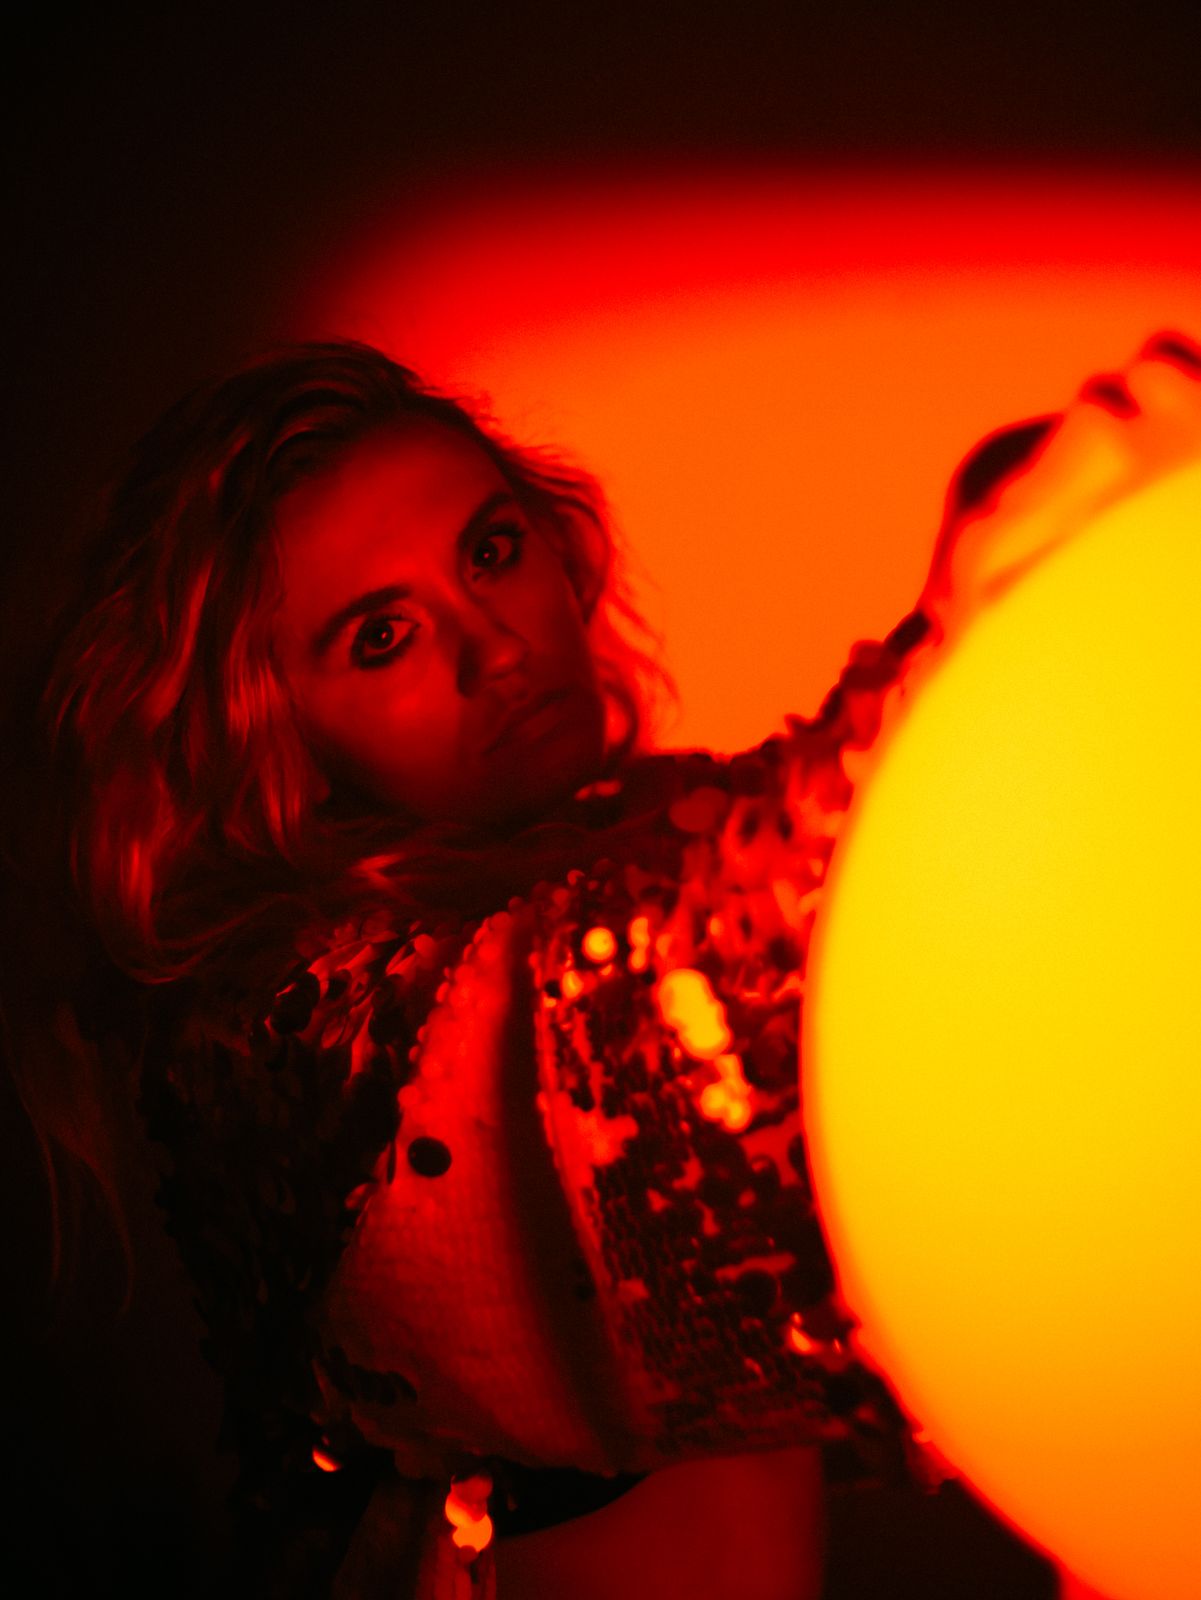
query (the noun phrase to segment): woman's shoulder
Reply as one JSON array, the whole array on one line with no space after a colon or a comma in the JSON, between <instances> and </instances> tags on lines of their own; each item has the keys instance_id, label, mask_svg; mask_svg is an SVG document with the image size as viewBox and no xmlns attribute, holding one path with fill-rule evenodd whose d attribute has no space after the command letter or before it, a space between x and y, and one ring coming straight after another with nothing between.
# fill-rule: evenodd
<instances>
[{"instance_id":1,"label":"woman's shoulder","mask_svg":"<svg viewBox=\"0 0 1201 1600\"><path fill-rule=\"evenodd\" d=\"M484 921L524 903L557 905L561 889L587 876L599 862L630 864L669 880L687 871L686 850L706 841L733 861L774 807L780 836L827 838L852 795L845 752L869 747L878 732L884 699L903 674L905 657L925 636L929 625L915 612L883 641L856 643L841 676L813 718L789 715L755 747L728 754L700 748L650 751L630 758L618 773L581 789L554 818L478 860L480 893L472 904L443 905L414 916L411 902L374 890L338 913L301 915L244 944L173 990L158 1010L170 1019L173 1044L184 1049L215 1041L242 1056L308 1048L350 1052L352 1073L376 1039L416 1034L446 977Z\"/></svg>"},{"instance_id":2,"label":"woman's shoulder","mask_svg":"<svg viewBox=\"0 0 1201 1600\"><path fill-rule=\"evenodd\" d=\"M348 1085L382 1056L405 1056L432 1002L441 976L470 933L467 920L454 917L417 921L401 907L364 899L363 904L337 915L299 920L286 938L271 940L249 959L220 961L170 987L154 1004L156 1057L178 1090L206 1063L235 1090L248 1087L260 1071L279 1084L321 1057L323 1081ZM389 1061L392 1077L403 1071L403 1061Z\"/></svg>"}]
</instances>

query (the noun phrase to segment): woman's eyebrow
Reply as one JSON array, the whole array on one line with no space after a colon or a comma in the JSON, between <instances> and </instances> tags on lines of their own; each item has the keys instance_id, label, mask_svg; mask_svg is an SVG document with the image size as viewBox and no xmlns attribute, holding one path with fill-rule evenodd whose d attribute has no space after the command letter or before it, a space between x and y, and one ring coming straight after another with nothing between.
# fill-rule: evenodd
<instances>
[{"instance_id":1,"label":"woman's eyebrow","mask_svg":"<svg viewBox=\"0 0 1201 1600\"><path fill-rule=\"evenodd\" d=\"M310 655L317 661L324 657L348 623L357 617L369 614L380 607L408 597L411 591L407 585L393 584L370 590L350 600L327 618L310 640ZM490 519L502 508L517 507L516 497L506 488L492 494L474 510L457 537L456 548L460 551L482 532Z\"/></svg>"}]
</instances>

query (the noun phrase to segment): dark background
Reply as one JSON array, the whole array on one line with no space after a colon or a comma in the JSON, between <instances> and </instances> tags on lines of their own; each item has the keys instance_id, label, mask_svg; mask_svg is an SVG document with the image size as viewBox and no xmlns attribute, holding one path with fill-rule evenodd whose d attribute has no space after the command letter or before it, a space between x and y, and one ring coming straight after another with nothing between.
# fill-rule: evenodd
<instances>
[{"instance_id":1,"label":"dark background","mask_svg":"<svg viewBox=\"0 0 1201 1600\"><path fill-rule=\"evenodd\" d=\"M386 213L395 223L450 182L517 170L793 155L809 163L955 161L969 168L1071 160L1105 167L1201 170L1201 27L1166 7L1044 4L951 8L848 0L827 6L618 7L590 2L494 7L357 3L324 6L232 5L10 13L4 89L8 287L5 340L1 716L31 692L25 665L52 633L69 561L97 488L130 440L188 385L283 331L298 288L322 267L323 253ZM93 1592L186 1592L181 1568L222 1486L218 1467L189 1468L189 1443L208 1428L215 1391L197 1354L188 1304L140 1180L132 1181L139 1283L129 1315L116 1315L117 1249L103 1228L85 1238L75 1293L54 1313L44 1287L49 1215L33 1143L8 1089L4 1091L6 1244L16 1299L11 1451L24 1487L13 1521L52 1532L20 1543L39 1576L18 1580L18 1593L56 1594L83 1578ZM951 1489L933 1501L881 1496L835 1514L830 1597L1038 1596L1049 1584L961 1494ZM5 784L15 781L21 751L5 746Z\"/></svg>"},{"instance_id":2,"label":"dark background","mask_svg":"<svg viewBox=\"0 0 1201 1600\"><path fill-rule=\"evenodd\" d=\"M594 0L517 0L510 6L447 4L232 5L68 10L30 6L5 47L6 154L13 173L5 227L14 275L8 297L5 535L16 561L40 561L132 436L191 382L277 332L296 287L321 270L323 255L383 214L395 221L454 177L535 168L766 155L822 162L950 160L973 166L1070 158L1111 166L1175 167L1201 160L1201 13L1193 6L1082 3L931 5L844 0L839 3L614 6Z\"/></svg>"}]
</instances>

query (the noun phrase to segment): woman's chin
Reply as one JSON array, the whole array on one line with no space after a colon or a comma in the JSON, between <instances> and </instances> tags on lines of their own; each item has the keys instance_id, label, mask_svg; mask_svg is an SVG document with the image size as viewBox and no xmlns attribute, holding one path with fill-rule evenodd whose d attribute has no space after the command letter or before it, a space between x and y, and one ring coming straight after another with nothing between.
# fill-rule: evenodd
<instances>
[{"instance_id":1,"label":"woman's chin","mask_svg":"<svg viewBox=\"0 0 1201 1600\"><path fill-rule=\"evenodd\" d=\"M583 788L591 780L587 775L578 779L572 774L565 773L559 782L539 787L497 802L480 821L480 826L498 833L510 834L542 823L556 820L573 799L579 789Z\"/></svg>"},{"instance_id":2,"label":"woman's chin","mask_svg":"<svg viewBox=\"0 0 1201 1600\"><path fill-rule=\"evenodd\" d=\"M483 790L479 820L488 826L508 828L531 825L547 818L571 800L580 789L600 778L604 763L603 738L585 723L579 722L556 730L557 737L533 741L527 746L511 746Z\"/></svg>"}]
</instances>

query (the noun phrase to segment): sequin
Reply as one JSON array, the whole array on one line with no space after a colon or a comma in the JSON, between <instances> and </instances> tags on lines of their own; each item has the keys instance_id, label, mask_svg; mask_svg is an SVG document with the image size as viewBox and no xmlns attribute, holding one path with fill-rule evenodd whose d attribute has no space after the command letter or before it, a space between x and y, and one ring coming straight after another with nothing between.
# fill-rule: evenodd
<instances>
[{"instance_id":1,"label":"sequin","mask_svg":"<svg viewBox=\"0 0 1201 1600\"><path fill-rule=\"evenodd\" d=\"M410 1167L422 1177L435 1178L447 1173L452 1163L451 1151L443 1142L433 1137L423 1136L411 1140L406 1151L406 1157Z\"/></svg>"},{"instance_id":2,"label":"sequin","mask_svg":"<svg viewBox=\"0 0 1201 1600\"><path fill-rule=\"evenodd\" d=\"M600 926L589 929L582 939L583 953L590 962L602 967L611 961L617 950L617 942L610 928Z\"/></svg>"}]
</instances>

